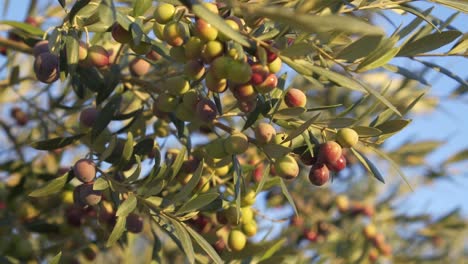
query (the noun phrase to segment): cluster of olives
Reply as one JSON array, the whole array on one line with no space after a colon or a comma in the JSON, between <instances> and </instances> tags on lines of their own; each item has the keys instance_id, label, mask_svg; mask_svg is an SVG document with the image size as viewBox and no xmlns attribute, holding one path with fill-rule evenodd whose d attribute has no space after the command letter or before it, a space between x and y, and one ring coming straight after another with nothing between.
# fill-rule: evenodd
<instances>
[{"instance_id":1,"label":"cluster of olives","mask_svg":"<svg viewBox=\"0 0 468 264\"><path fill-rule=\"evenodd\" d=\"M240 211L238 212L235 205L228 205L217 212L216 213L216 217L202 214L200 214L188 221L188 223L202 233L209 233L221 229L226 232L216 232L217 239L213 244L214 248L220 253L227 249L235 252L243 250L246 246L248 237L251 237L257 234L257 223L255 219L255 212L252 207L255 202L255 192L252 190L243 195Z\"/></svg>"},{"instance_id":2,"label":"cluster of olives","mask_svg":"<svg viewBox=\"0 0 468 264\"><path fill-rule=\"evenodd\" d=\"M368 252L368 256L371 263L375 263L380 255L386 256L390 256L392 252L392 246L386 242L383 234L378 232L376 226L372 223L367 225L363 228L363 232L364 236L373 246ZM347 214L352 216L363 215L370 218L374 216L375 212L374 206L355 201L350 201L347 196L342 195L338 195L335 200L335 204L341 214Z\"/></svg>"},{"instance_id":3,"label":"cluster of olives","mask_svg":"<svg viewBox=\"0 0 468 264\"><path fill-rule=\"evenodd\" d=\"M357 132L350 128L339 129L336 135L336 141L327 141L319 146L317 155L312 157L308 151L301 155L301 159L305 165L312 165L309 175L309 179L312 184L319 186L323 185L330 179L330 170L333 171L338 172L346 168L346 159L341 148L350 148L357 144L359 138Z\"/></svg>"}]
</instances>

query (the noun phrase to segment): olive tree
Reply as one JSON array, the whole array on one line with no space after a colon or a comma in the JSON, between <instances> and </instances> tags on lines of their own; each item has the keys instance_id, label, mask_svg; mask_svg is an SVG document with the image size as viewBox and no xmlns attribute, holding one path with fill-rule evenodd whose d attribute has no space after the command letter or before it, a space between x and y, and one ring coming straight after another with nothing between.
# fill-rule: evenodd
<instances>
[{"instance_id":1,"label":"olive tree","mask_svg":"<svg viewBox=\"0 0 468 264\"><path fill-rule=\"evenodd\" d=\"M451 163L466 159L466 151L449 157L439 171L423 171L425 156L441 145L433 141L412 141L390 151L384 144L411 123L415 107L430 109L437 107L433 97L428 97L426 75L433 70L458 82L457 96L468 89L466 80L426 57L465 56L468 45L466 33L450 24L458 15L468 11L467 2L446 0L423 1L337 1L269 1L237 0L212 2L181 0L84 0L72 1L60 0L55 2L30 1L25 22L0 20L1 27L9 32L0 38L1 52L6 58L1 81L2 112L11 115L2 117L1 198L1 262L56 263L108 262L113 263L264 263L285 262L314 263L398 263L455 262L467 255L464 247L465 221L456 210L437 220L429 214L410 215L399 213L393 204L396 199L446 173ZM432 8L420 10L418 2L428 2L453 9L453 15L444 20L431 14ZM387 18L390 13L409 18L409 23L384 28L376 18ZM419 62L421 70L394 63L395 58ZM409 168L423 172L417 181L410 181L403 173Z\"/></svg>"}]
</instances>

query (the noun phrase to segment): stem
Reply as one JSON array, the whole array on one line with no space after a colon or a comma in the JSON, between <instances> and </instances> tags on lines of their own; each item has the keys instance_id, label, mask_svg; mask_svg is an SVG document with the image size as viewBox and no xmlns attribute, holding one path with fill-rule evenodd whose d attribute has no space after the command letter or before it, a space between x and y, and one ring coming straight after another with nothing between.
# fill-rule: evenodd
<instances>
[{"instance_id":1,"label":"stem","mask_svg":"<svg viewBox=\"0 0 468 264\"><path fill-rule=\"evenodd\" d=\"M33 54L33 49L24 43L23 42L10 40L9 39L0 37L0 46L6 47L6 48L14 50L28 54Z\"/></svg>"}]
</instances>

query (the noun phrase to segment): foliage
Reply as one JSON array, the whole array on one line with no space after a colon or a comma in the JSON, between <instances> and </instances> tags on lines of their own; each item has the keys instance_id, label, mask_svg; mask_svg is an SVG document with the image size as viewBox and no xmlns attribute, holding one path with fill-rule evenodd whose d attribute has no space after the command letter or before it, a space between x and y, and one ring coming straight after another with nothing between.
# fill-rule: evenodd
<instances>
[{"instance_id":1,"label":"foliage","mask_svg":"<svg viewBox=\"0 0 468 264\"><path fill-rule=\"evenodd\" d=\"M6 56L5 79L0 82L3 113L10 109L12 123L3 118L0 123L6 137L0 168L3 173L0 198L2 214L0 227L2 262L15 263L19 261L65 263L89 262L134 263L224 262L375 263L380 260L402 263L451 262L461 260L466 252L462 244L467 225L457 210L437 220L428 215L398 214L393 202L418 186L404 175L405 169L422 168L427 155L440 146L442 142L410 142L388 152L384 143L411 123L415 106L428 109L435 108L434 99L425 95L429 84L424 75L431 68L461 84L453 96L463 93L468 87L465 79L425 58L431 56L466 56L468 39L463 31L450 25L459 12L468 12L468 5L462 1L435 0L430 2L452 8L455 14L444 21L430 14L432 9L420 10L410 1L217 1L216 5L193 1L163 1L63 0L38 11L37 1L31 1L27 21L0 21L8 30L8 38L0 38L1 51ZM385 16L391 11L414 19L388 33L374 21L375 16ZM451 163L467 159L464 151L448 158L441 171L426 173L422 185L444 175ZM418 62L425 68L419 72L392 64L394 57ZM277 220L270 209L293 213L285 219ZM285 228L273 232L272 222ZM400 184L394 172L409 186Z\"/></svg>"}]
</instances>

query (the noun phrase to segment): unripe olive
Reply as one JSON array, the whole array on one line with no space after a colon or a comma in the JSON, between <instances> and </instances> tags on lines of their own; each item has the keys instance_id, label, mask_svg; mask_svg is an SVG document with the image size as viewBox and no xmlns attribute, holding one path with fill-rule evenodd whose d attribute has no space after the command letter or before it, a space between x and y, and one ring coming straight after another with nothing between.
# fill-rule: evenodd
<instances>
[{"instance_id":1,"label":"unripe olive","mask_svg":"<svg viewBox=\"0 0 468 264\"><path fill-rule=\"evenodd\" d=\"M195 191L202 193L205 193L209 191L210 189L210 185L209 180L207 176L202 176L196 186L194 190Z\"/></svg>"},{"instance_id":2,"label":"unripe olive","mask_svg":"<svg viewBox=\"0 0 468 264\"><path fill-rule=\"evenodd\" d=\"M244 134L239 132L235 132L226 139L224 143L224 146L227 153L235 155L244 153L248 148L249 144L247 136Z\"/></svg>"},{"instance_id":3,"label":"unripe olive","mask_svg":"<svg viewBox=\"0 0 468 264\"><path fill-rule=\"evenodd\" d=\"M346 168L346 159L344 155L341 155L339 159L334 162L326 164L328 165L326 166L330 168L329 169L333 171L338 172Z\"/></svg>"},{"instance_id":4,"label":"unripe olive","mask_svg":"<svg viewBox=\"0 0 468 264\"><path fill-rule=\"evenodd\" d=\"M202 49L204 45L202 41L199 37L193 36L189 38L189 40L185 43L184 47L185 55L187 59L200 59L202 53Z\"/></svg>"},{"instance_id":5,"label":"unripe olive","mask_svg":"<svg viewBox=\"0 0 468 264\"><path fill-rule=\"evenodd\" d=\"M115 23L112 28L112 32L111 32L113 39L119 43L124 44L129 43L131 40L132 42L132 34L120 25L121 24Z\"/></svg>"},{"instance_id":6,"label":"unripe olive","mask_svg":"<svg viewBox=\"0 0 468 264\"><path fill-rule=\"evenodd\" d=\"M249 82L252 76L252 71L251 66L247 63L239 61L235 61L231 63L227 78L231 81L235 83L242 84Z\"/></svg>"},{"instance_id":7,"label":"unripe olive","mask_svg":"<svg viewBox=\"0 0 468 264\"><path fill-rule=\"evenodd\" d=\"M150 52L151 48L151 44L145 43L146 42L141 42L137 45L132 40L129 44L130 49L135 53L139 55L145 55Z\"/></svg>"},{"instance_id":8,"label":"unripe olive","mask_svg":"<svg viewBox=\"0 0 468 264\"><path fill-rule=\"evenodd\" d=\"M164 112L171 112L175 110L178 104L178 102L177 98L171 95L163 93L158 96L157 101L158 109L159 109Z\"/></svg>"},{"instance_id":9,"label":"unripe olive","mask_svg":"<svg viewBox=\"0 0 468 264\"><path fill-rule=\"evenodd\" d=\"M268 68L271 74L272 73L278 73L281 69L282 65L282 61L281 58L278 57L270 63L268 64Z\"/></svg>"},{"instance_id":10,"label":"unripe olive","mask_svg":"<svg viewBox=\"0 0 468 264\"><path fill-rule=\"evenodd\" d=\"M137 76L142 76L146 75L149 71L151 67L151 64L147 61L143 59L139 58L134 58L129 64L129 68L132 75Z\"/></svg>"},{"instance_id":11,"label":"unripe olive","mask_svg":"<svg viewBox=\"0 0 468 264\"><path fill-rule=\"evenodd\" d=\"M33 247L30 241L27 239L20 237L16 237L16 236L12 238L13 244L13 246L12 244L13 250L12 255L17 258L24 261L30 259L32 256L34 252L33 251Z\"/></svg>"},{"instance_id":12,"label":"unripe olive","mask_svg":"<svg viewBox=\"0 0 468 264\"><path fill-rule=\"evenodd\" d=\"M183 24L180 22L173 21L175 22L171 22L166 25L165 24L163 35L164 35L164 39L169 45L174 46L181 46L184 44L187 33L185 32L185 28Z\"/></svg>"},{"instance_id":13,"label":"unripe olive","mask_svg":"<svg viewBox=\"0 0 468 264\"><path fill-rule=\"evenodd\" d=\"M48 40L43 40L36 43L33 48L33 53L34 57L36 57L40 55L42 53L47 52L51 52L49 51L48 42L49 44Z\"/></svg>"},{"instance_id":14,"label":"unripe olive","mask_svg":"<svg viewBox=\"0 0 468 264\"><path fill-rule=\"evenodd\" d=\"M167 121L159 119L159 120L156 121L153 126L155 135L158 137L166 137L169 135L170 131L169 123Z\"/></svg>"},{"instance_id":15,"label":"unripe olive","mask_svg":"<svg viewBox=\"0 0 468 264\"><path fill-rule=\"evenodd\" d=\"M349 210L350 206L349 198L343 195L340 195L336 197L335 202L338 209L341 213L343 213Z\"/></svg>"},{"instance_id":16,"label":"unripe olive","mask_svg":"<svg viewBox=\"0 0 468 264\"><path fill-rule=\"evenodd\" d=\"M73 168L74 176L79 180L84 183L88 183L93 181L95 179L96 175L96 166L92 160L86 159L79 159L75 164Z\"/></svg>"},{"instance_id":17,"label":"unripe olive","mask_svg":"<svg viewBox=\"0 0 468 264\"><path fill-rule=\"evenodd\" d=\"M210 68L218 79L223 79L228 77L228 73L231 69L230 66L233 62L232 58L226 56L222 56L213 60L213 61Z\"/></svg>"},{"instance_id":18,"label":"unripe olive","mask_svg":"<svg viewBox=\"0 0 468 264\"><path fill-rule=\"evenodd\" d=\"M41 82L49 84L55 82L59 77L59 58L55 55L49 52L43 52L37 56L34 62L34 71L37 78Z\"/></svg>"},{"instance_id":19,"label":"unripe olive","mask_svg":"<svg viewBox=\"0 0 468 264\"><path fill-rule=\"evenodd\" d=\"M318 161L322 163L331 164L335 162L341 157L342 153L342 149L340 145L334 141L328 141L320 145L320 147L318 157Z\"/></svg>"},{"instance_id":20,"label":"unripe olive","mask_svg":"<svg viewBox=\"0 0 468 264\"><path fill-rule=\"evenodd\" d=\"M98 205L102 198L102 191L98 190L93 190L93 183L85 183L76 187L78 189L79 197L80 202L87 205L92 206Z\"/></svg>"},{"instance_id":21,"label":"unripe olive","mask_svg":"<svg viewBox=\"0 0 468 264\"><path fill-rule=\"evenodd\" d=\"M248 206L250 206L254 204L256 200L256 192L254 190L250 190L242 197L241 204L243 207Z\"/></svg>"},{"instance_id":22,"label":"unripe olive","mask_svg":"<svg viewBox=\"0 0 468 264\"><path fill-rule=\"evenodd\" d=\"M363 230L363 233L366 238L366 239L370 240L374 239L377 234L377 229L374 224L370 224L366 226L365 226Z\"/></svg>"},{"instance_id":23,"label":"unripe olive","mask_svg":"<svg viewBox=\"0 0 468 264\"><path fill-rule=\"evenodd\" d=\"M141 216L134 213L131 213L127 216L126 221L126 228L128 232L134 233L138 233L142 232L143 228L143 219Z\"/></svg>"},{"instance_id":24,"label":"unripe olive","mask_svg":"<svg viewBox=\"0 0 468 264\"><path fill-rule=\"evenodd\" d=\"M216 14L219 14L219 11L217 5L213 3L205 2L203 4L207 9Z\"/></svg>"},{"instance_id":25,"label":"unripe olive","mask_svg":"<svg viewBox=\"0 0 468 264\"><path fill-rule=\"evenodd\" d=\"M196 32L199 37L204 40L207 41L215 40L217 38L218 34L218 30L215 28L205 20L203 19L198 19L195 26Z\"/></svg>"},{"instance_id":26,"label":"unripe olive","mask_svg":"<svg viewBox=\"0 0 468 264\"><path fill-rule=\"evenodd\" d=\"M229 173L230 167L227 165L223 166L214 168L215 174L221 177L224 176L225 176Z\"/></svg>"},{"instance_id":27,"label":"unripe olive","mask_svg":"<svg viewBox=\"0 0 468 264\"><path fill-rule=\"evenodd\" d=\"M235 230L231 230L228 237L228 244L230 249L234 251L240 251L245 248L247 241L247 239L244 233L243 233L239 230L233 229Z\"/></svg>"},{"instance_id":28,"label":"unripe olive","mask_svg":"<svg viewBox=\"0 0 468 264\"><path fill-rule=\"evenodd\" d=\"M259 93L263 94L268 93L275 89L277 85L278 81L277 76L274 74L269 74L263 82L259 85L255 86L256 91Z\"/></svg>"},{"instance_id":29,"label":"unripe olive","mask_svg":"<svg viewBox=\"0 0 468 264\"><path fill-rule=\"evenodd\" d=\"M225 79L219 79L216 77L215 76L212 70L210 68L207 73L205 77L205 82L206 86L210 91L218 93L222 93L226 91L227 89L227 80Z\"/></svg>"},{"instance_id":30,"label":"unripe olive","mask_svg":"<svg viewBox=\"0 0 468 264\"><path fill-rule=\"evenodd\" d=\"M288 107L304 107L306 106L307 98L303 91L300 90L295 88L290 88L286 93L284 99L285 102Z\"/></svg>"},{"instance_id":31,"label":"unripe olive","mask_svg":"<svg viewBox=\"0 0 468 264\"><path fill-rule=\"evenodd\" d=\"M227 222L228 223L232 225L236 225L239 223L240 223L241 217L241 215L237 214L241 212L238 212L235 206L231 206L222 211L222 218L226 220ZM239 222L238 221L239 219Z\"/></svg>"},{"instance_id":32,"label":"unripe olive","mask_svg":"<svg viewBox=\"0 0 468 264\"><path fill-rule=\"evenodd\" d=\"M218 113L215 103L208 99L204 98L205 99L202 99L197 103L196 110L197 115L200 120L207 123L212 122L216 117Z\"/></svg>"},{"instance_id":33,"label":"unripe olive","mask_svg":"<svg viewBox=\"0 0 468 264\"><path fill-rule=\"evenodd\" d=\"M212 158L223 158L229 155L226 151L224 145L224 143L225 139L219 138L211 142L206 145L205 147L207 155L211 157Z\"/></svg>"},{"instance_id":34,"label":"unripe olive","mask_svg":"<svg viewBox=\"0 0 468 264\"><path fill-rule=\"evenodd\" d=\"M190 89L190 85L188 81L182 76L173 76L175 77L166 78L168 79L164 80L163 84L165 88L169 93L170 94L175 96L184 94L185 93Z\"/></svg>"},{"instance_id":35,"label":"unripe olive","mask_svg":"<svg viewBox=\"0 0 468 264\"><path fill-rule=\"evenodd\" d=\"M329 179L329 170L327 166L322 163L317 163L312 166L312 167L309 174L309 179L311 183L317 186L321 186L325 184Z\"/></svg>"},{"instance_id":36,"label":"unripe olive","mask_svg":"<svg viewBox=\"0 0 468 264\"><path fill-rule=\"evenodd\" d=\"M285 179L292 179L296 178L299 174L299 166L296 160L289 154L276 160L274 164L277 175Z\"/></svg>"},{"instance_id":37,"label":"unripe olive","mask_svg":"<svg viewBox=\"0 0 468 264\"><path fill-rule=\"evenodd\" d=\"M224 50L224 45L220 42L216 40L212 40L203 45L201 52L201 55L204 61L204 62L209 63L213 61L216 58L222 55Z\"/></svg>"},{"instance_id":38,"label":"unripe olive","mask_svg":"<svg viewBox=\"0 0 468 264\"><path fill-rule=\"evenodd\" d=\"M259 123L257 127L255 129L255 136L258 143L262 144L266 144L272 141L273 139L276 135L276 131L274 127L270 124L266 123L261 122L263 123Z\"/></svg>"},{"instance_id":39,"label":"unripe olive","mask_svg":"<svg viewBox=\"0 0 468 264\"><path fill-rule=\"evenodd\" d=\"M252 237L252 236L256 235L257 231L257 223L253 220L250 221L242 224L242 230L244 234L248 237Z\"/></svg>"},{"instance_id":40,"label":"unripe olive","mask_svg":"<svg viewBox=\"0 0 468 264\"><path fill-rule=\"evenodd\" d=\"M336 141L344 148L350 148L354 146L358 143L359 139L359 136L356 131L350 128L343 128L339 130L338 131L336 135Z\"/></svg>"},{"instance_id":41,"label":"unripe olive","mask_svg":"<svg viewBox=\"0 0 468 264\"><path fill-rule=\"evenodd\" d=\"M193 89L191 89L182 95L182 104L188 109L195 111L196 107L196 106L200 100L197 90Z\"/></svg>"},{"instance_id":42,"label":"unripe olive","mask_svg":"<svg viewBox=\"0 0 468 264\"><path fill-rule=\"evenodd\" d=\"M240 31L240 27L241 28L237 22L232 19L226 18L225 20L226 24L230 27L235 31ZM228 36L220 32L219 33L218 38L222 41L229 41L231 38Z\"/></svg>"},{"instance_id":43,"label":"unripe olive","mask_svg":"<svg viewBox=\"0 0 468 264\"><path fill-rule=\"evenodd\" d=\"M172 59L179 63L184 63L188 60L187 59L185 56L185 51L184 46L174 46L170 48L169 52Z\"/></svg>"},{"instance_id":44,"label":"unripe olive","mask_svg":"<svg viewBox=\"0 0 468 264\"><path fill-rule=\"evenodd\" d=\"M160 3L156 8L154 12L154 17L157 22L161 24L165 24L172 20L175 14L176 9L175 9L174 5L173 5L166 3Z\"/></svg>"},{"instance_id":45,"label":"unripe olive","mask_svg":"<svg viewBox=\"0 0 468 264\"><path fill-rule=\"evenodd\" d=\"M195 118L195 112L191 109L186 108L183 104L179 104L176 108L175 113L176 118L183 121L190 122L194 120Z\"/></svg>"},{"instance_id":46,"label":"unripe olive","mask_svg":"<svg viewBox=\"0 0 468 264\"><path fill-rule=\"evenodd\" d=\"M246 207L242 207L240 208L241 212L241 219L240 217L241 223L246 223L254 220L254 212L252 208L253 207L247 206Z\"/></svg>"}]
</instances>

